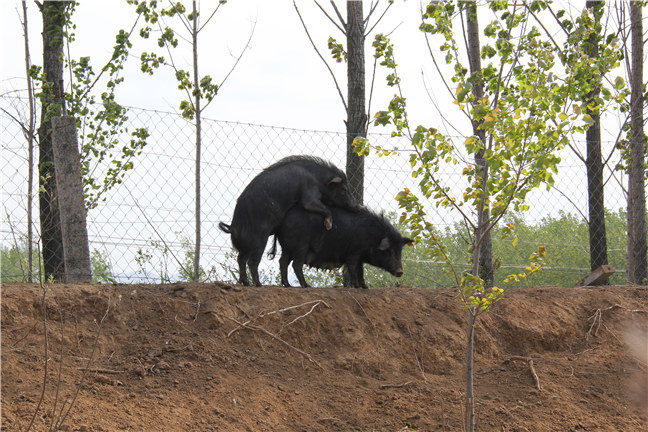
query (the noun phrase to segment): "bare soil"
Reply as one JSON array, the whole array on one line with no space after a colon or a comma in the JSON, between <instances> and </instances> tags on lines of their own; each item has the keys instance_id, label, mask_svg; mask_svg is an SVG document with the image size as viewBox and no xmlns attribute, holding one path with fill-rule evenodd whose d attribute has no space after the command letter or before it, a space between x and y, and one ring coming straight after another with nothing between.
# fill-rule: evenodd
<instances>
[{"instance_id":1,"label":"bare soil","mask_svg":"<svg viewBox=\"0 0 648 432\"><path fill-rule=\"evenodd\" d=\"M399 288L360 290L337 288L250 288L221 284L173 284L169 285L55 285L46 293L47 357L46 389L31 430L47 431L53 421L65 419L60 430L83 431L463 431L463 408L466 312L458 306L454 291ZM476 411L477 431L648 431L648 287L613 286L594 288L532 288L506 292L504 299L479 319L476 331ZM2 430L25 431L41 398L45 365L43 311L43 293L37 285L5 284L2 288ZM531 357L541 390L537 386L528 362L515 357Z\"/></svg>"}]
</instances>

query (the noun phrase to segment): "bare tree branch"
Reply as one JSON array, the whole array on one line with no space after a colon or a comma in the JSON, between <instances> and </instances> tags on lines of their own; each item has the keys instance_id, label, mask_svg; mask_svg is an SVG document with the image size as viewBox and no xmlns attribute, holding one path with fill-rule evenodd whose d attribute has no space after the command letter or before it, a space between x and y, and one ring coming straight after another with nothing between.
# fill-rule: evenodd
<instances>
[{"instance_id":1,"label":"bare tree branch","mask_svg":"<svg viewBox=\"0 0 648 432\"><path fill-rule=\"evenodd\" d=\"M434 64L438 74L449 93L451 98L455 99L455 95L449 86L444 76L441 71L431 47L427 33L424 34L426 40L426 44L429 52ZM471 121L471 117L464 109L460 109L463 114Z\"/></svg>"},{"instance_id":2,"label":"bare tree branch","mask_svg":"<svg viewBox=\"0 0 648 432\"><path fill-rule=\"evenodd\" d=\"M341 27L340 26L326 11L319 3L317 0L313 0L314 2L322 12L346 37L346 30ZM341 21L343 26L346 28L346 25L342 19ZM335 4L332 1L333 5Z\"/></svg>"},{"instance_id":3,"label":"bare tree branch","mask_svg":"<svg viewBox=\"0 0 648 432\"><path fill-rule=\"evenodd\" d=\"M526 1L522 3L524 4L524 5L537 22L542 28L553 44L554 46L558 51L561 56L562 56L562 51L557 43L554 39L551 34L541 21L531 9ZM566 31L560 22L559 23L561 28Z\"/></svg>"},{"instance_id":4,"label":"bare tree branch","mask_svg":"<svg viewBox=\"0 0 648 432\"><path fill-rule=\"evenodd\" d=\"M372 0L371 4L370 5L369 11L363 22L363 24L365 27L366 29L366 26L370 18L373 14L377 7L379 3L379 0Z\"/></svg>"},{"instance_id":5,"label":"bare tree branch","mask_svg":"<svg viewBox=\"0 0 648 432\"><path fill-rule=\"evenodd\" d=\"M184 26L188 33L192 34L192 29L190 25L188 20L180 13L176 13L179 17L180 21ZM169 6L173 8L174 6L173 1L169 0L168 1Z\"/></svg>"},{"instance_id":6,"label":"bare tree branch","mask_svg":"<svg viewBox=\"0 0 648 432\"><path fill-rule=\"evenodd\" d=\"M389 3L381 15L376 21L372 27L364 34L365 37L369 35L380 22L390 8L393 4L394 3ZM365 21L365 23L368 21L369 15Z\"/></svg>"},{"instance_id":7,"label":"bare tree branch","mask_svg":"<svg viewBox=\"0 0 648 432\"><path fill-rule=\"evenodd\" d=\"M338 18L342 24L345 29L347 28L347 24L343 18L337 6L333 0L331 0L331 3Z\"/></svg>"},{"instance_id":8,"label":"bare tree branch","mask_svg":"<svg viewBox=\"0 0 648 432\"><path fill-rule=\"evenodd\" d=\"M585 158L578 149L577 147L570 142L568 142L567 145L578 158L584 163L586 163L586 159Z\"/></svg>"},{"instance_id":9,"label":"bare tree branch","mask_svg":"<svg viewBox=\"0 0 648 432\"><path fill-rule=\"evenodd\" d=\"M562 191L555 185L551 186L571 203L575 210L580 214L583 219L583 221L587 223L588 221L588 217L584 214L573 200L566 194Z\"/></svg>"},{"instance_id":10,"label":"bare tree branch","mask_svg":"<svg viewBox=\"0 0 648 432\"><path fill-rule=\"evenodd\" d=\"M249 47L251 41L254 34L257 22L255 20L250 34L250 35L246 44L238 57L230 70L220 83L218 87L219 91L229 77L235 69L238 64ZM205 109L214 99L206 103L201 111Z\"/></svg>"},{"instance_id":11,"label":"bare tree branch","mask_svg":"<svg viewBox=\"0 0 648 432\"><path fill-rule=\"evenodd\" d=\"M369 126L371 122L369 119L371 118L371 104L373 95L375 78L376 74L377 66L377 58L374 57L374 62L370 90L367 108L367 120L365 123L365 136L366 136L368 132Z\"/></svg>"},{"instance_id":12,"label":"bare tree branch","mask_svg":"<svg viewBox=\"0 0 648 432\"><path fill-rule=\"evenodd\" d=\"M558 24L561 30L562 29L564 31L565 35L569 36L569 33L560 20L554 12L549 4L547 4L547 6L550 12ZM573 17L571 17L571 7L570 9L570 20L573 21ZM526 6L526 1L525 4Z\"/></svg>"},{"instance_id":13,"label":"bare tree branch","mask_svg":"<svg viewBox=\"0 0 648 432\"><path fill-rule=\"evenodd\" d=\"M430 101L436 109L438 114L443 121L444 125L448 125L454 130L457 135L462 135L462 132L457 129L444 115L438 104L431 94L427 85L425 78L424 71L421 69L422 81L427 94ZM448 130L446 126L446 135L450 135ZM468 162L461 158L463 162Z\"/></svg>"},{"instance_id":14,"label":"bare tree branch","mask_svg":"<svg viewBox=\"0 0 648 432\"><path fill-rule=\"evenodd\" d=\"M206 21L201 25L197 31L199 33L209 22L215 15L223 3L219 2L218 6L217 6Z\"/></svg>"},{"instance_id":15,"label":"bare tree branch","mask_svg":"<svg viewBox=\"0 0 648 432\"><path fill-rule=\"evenodd\" d=\"M321 54L319 50L313 40L298 8L295 1L292 2L302 25L306 33L308 38L319 57L323 61L331 75L335 84L336 88L344 106L346 112L348 112L348 107L345 99L342 93L339 85L334 73L329 65Z\"/></svg>"},{"instance_id":16,"label":"bare tree branch","mask_svg":"<svg viewBox=\"0 0 648 432\"><path fill-rule=\"evenodd\" d=\"M79 98L80 100L84 100L87 95L92 89L99 80L105 71L108 70L110 64L115 58L115 54L114 52L110 59L102 68L99 74L95 78L95 79ZM128 40L135 29L141 15L142 14L138 14L126 38ZM72 84L72 80L71 78L70 84ZM69 45L68 48L69 51ZM69 52L68 55L69 58ZM71 74L71 69L70 72Z\"/></svg>"},{"instance_id":17,"label":"bare tree branch","mask_svg":"<svg viewBox=\"0 0 648 432\"><path fill-rule=\"evenodd\" d=\"M630 113L628 112L626 116L624 121L622 123L613 146L609 154L606 158L603 163L603 165L607 165L614 152L623 132L623 125L625 125L628 121L630 117Z\"/></svg>"},{"instance_id":18,"label":"bare tree branch","mask_svg":"<svg viewBox=\"0 0 648 432\"><path fill-rule=\"evenodd\" d=\"M23 14L22 25L24 33L24 40L25 62L27 85L29 105L29 115L27 143L28 145L28 168L27 213L27 225L28 282L33 282L33 217L32 213L34 165L33 157L34 143L36 141L34 136L36 119L35 106L35 100L32 77L30 76L31 62L29 46L28 31L27 2L22 2Z\"/></svg>"},{"instance_id":19,"label":"bare tree branch","mask_svg":"<svg viewBox=\"0 0 648 432\"><path fill-rule=\"evenodd\" d=\"M165 39L164 44L164 45L167 50L168 56L169 54L170 65L174 71L177 77L179 73L179 71L175 64L168 42ZM193 105L191 91L190 93L189 89L186 88L184 89L187 95L188 101ZM162 32L162 28L159 20L158 22L158 26L161 32Z\"/></svg>"},{"instance_id":20,"label":"bare tree branch","mask_svg":"<svg viewBox=\"0 0 648 432\"><path fill-rule=\"evenodd\" d=\"M39 267L39 284L42 292L41 305L43 316L44 340L44 368L42 388L41 394L35 410L26 431L29 432L33 425L37 414L45 397L48 371L48 363L49 355L48 351L49 343L48 339L46 298L47 290L43 285L41 267L41 258L40 243L38 247Z\"/></svg>"}]
</instances>

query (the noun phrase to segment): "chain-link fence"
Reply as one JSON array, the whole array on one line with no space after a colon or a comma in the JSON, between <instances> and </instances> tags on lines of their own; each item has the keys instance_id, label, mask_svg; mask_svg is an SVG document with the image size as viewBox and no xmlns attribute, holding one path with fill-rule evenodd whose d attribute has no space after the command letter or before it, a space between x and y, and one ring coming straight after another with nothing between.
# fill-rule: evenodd
<instances>
[{"instance_id":1,"label":"chain-link fence","mask_svg":"<svg viewBox=\"0 0 648 432\"><path fill-rule=\"evenodd\" d=\"M130 107L128 125L130 129L146 127L150 134L147 144L121 182L110 189L96 207L89 210L87 217L94 278L99 281L132 282L163 282L187 279L192 268L195 222L195 141L193 124L176 114ZM251 179L265 167L283 157L294 154L308 154L323 157L344 170L346 137L342 132L306 130L204 119L201 169L202 243L200 263L206 280L232 281L236 279L235 255L228 235L219 230L218 222L231 220L236 199ZM587 182L585 165L571 149L564 149L555 188L535 190L528 198L529 211L511 216L517 227L516 241L500 239L494 232L494 255L500 268L498 275L514 272L526 265L530 252L545 244L548 254L546 271L527 283L572 285L589 272L589 247L587 225ZM3 175L2 280L24 280L25 271L27 234L27 184L28 160L26 138L19 121L26 117L27 103L24 99L3 97L2 102L2 171ZM396 222L400 212L394 196L405 187L415 191L419 180L412 178L407 141L384 134L370 133L370 142L388 148L399 147L402 151L387 157L369 156L365 161L364 203L374 210L383 211ZM613 168L619 158L612 151L613 143L603 144L607 238L609 261L617 270L616 282L624 282L626 235L624 177ZM458 266L466 265L465 229L458 214L429 203L426 207L429 219L449 247ZM405 275L401 283L419 286L442 286L451 283L440 265L429 261L420 246L405 249ZM440 176L453 192L460 194L464 183L460 168L449 165ZM264 283L275 283L278 264L264 258L262 269ZM373 284L395 284L396 280L376 271ZM35 243L39 237L38 200L33 201ZM93 175L105 173L109 166L97 167ZM131 137L125 131L120 138L126 146ZM584 151L585 145L580 138L572 143ZM38 190L38 179L35 175L34 191Z\"/></svg>"}]
</instances>

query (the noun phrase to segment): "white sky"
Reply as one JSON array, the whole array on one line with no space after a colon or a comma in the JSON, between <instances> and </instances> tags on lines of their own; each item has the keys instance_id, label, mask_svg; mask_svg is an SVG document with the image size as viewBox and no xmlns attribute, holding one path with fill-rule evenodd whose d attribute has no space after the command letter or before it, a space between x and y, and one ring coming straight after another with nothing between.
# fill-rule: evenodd
<instances>
[{"instance_id":1,"label":"white sky","mask_svg":"<svg viewBox=\"0 0 648 432\"><path fill-rule=\"evenodd\" d=\"M215 100L203 114L209 118L276 125L299 128L343 131L345 115L343 107L328 71L311 46L294 10L292 0L230 0L202 32L199 40L200 74L210 74L217 83L226 75L245 44L256 20L256 29L249 49ZM367 94L368 99L373 60L371 43L376 32L389 32L396 29L392 35L404 91L408 101L411 124L440 125L438 112L429 99L428 91L437 101L447 119L467 134L471 133L469 124L452 103L433 66L422 34L419 30L421 0L398 0L366 42ZM96 72L111 54L117 29L130 29L135 17L134 9L123 0L82 0L73 18L76 25L76 41L71 45L72 57L90 56ZM178 89L170 68L159 69L152 78L139 71L139 53L158 47L154 44L144 42L135 34L132 55L124 73L125 81L118 90L118 101L127 105L175 112L183 95ZM2 54L0 78L0 93L24 87L23 42L19 16L22 12L19 0L1 0L0 5L0 26L2 33ZM330 35L346 45L344 37L309 0L298 0L301 11L321 52L333 67L343 92L346 96L346 64L336 64L331 60L325 43ZM28 1L31 51L33 64L42 64L42 19L33 1ZM384 109L395 91L385 85L384 70L379 65L371 111ZM175 62L190 71L191 52L187 44L174 51ZM559 0L558 4L576 14L582 6L582 2ZM205 18L217 2L203 0L201 5ZM338 0L342 14L346 17L346 1ZM373 17L375 21L387 1L382 0L382 4ZM322 0L321 4L333 15L330 3ZM480 25L484 27L488 17L480 17ZM371 1L364 0L366 14ZM428 89L422 84L424 74ZM611 132L610 138L616 137L616 130ZM183 29L176 21L174 27ZM382 128L374 131L388 131Z\"/></svg>"},{"instance_id":2,"label":"white sky","mask_svg":"<svg viewBox=\"0 0 648 432\"><path fill-rule=\"evenodd\" d=\"M290 0L269 1L265 0L229 0L199 36L200 74L209 74L218 82L224 77L245 44L256 20L256 29L249 49L215 100L204 114L211 118L269 124L309 129L344 130L344 110L330 75L310 44ZM396 3L366 42L367 80L367 99L373 62L371 42L376 31L388 32L401 24L393 35L397 48L397 56L410 101L421 120L435 113L422 86L421 69L434 78L422 35L417 29L419 1L409 1ZM103 2L83 0L75 13L76 41L71 45L72 57L90 56L96 71L111 54L115 34L119 28L130 29L135 15L123 1L113 0ZM158 71L152 78L139 72L139 52L150 48L136 36L131 59L125 72L126 81L119 88L118 99L121 103L139 107L175 111L182 95L177 89L170 68ZM2 31L2 66L0 85L1 92L24 87L23 44L19 16L22 12L19 0L3 0L0 4L0 27ZM345 43L344 37L310 1L299 1L300 9L323 55L329 60L326 42L330 35ZM32 63L42 64L42 20L33 2L28 2ZM383 72L376 76L376 92L372 104L372 111L384 108L394 91L386 88ZM191 52L186 44L174 52L176 62L190 70ZM346 96L346 65L331 61L343 91ZM202 1L202 7L210 11L215 1ZM346 17L346 3L338 0L342 13ZM323 5L332 11L329 3L324 0ZM365 1L365 12L369 7L369 2ZM379 15L380 9L374 15L374 19Z\"/></svg>"}]
</instances>

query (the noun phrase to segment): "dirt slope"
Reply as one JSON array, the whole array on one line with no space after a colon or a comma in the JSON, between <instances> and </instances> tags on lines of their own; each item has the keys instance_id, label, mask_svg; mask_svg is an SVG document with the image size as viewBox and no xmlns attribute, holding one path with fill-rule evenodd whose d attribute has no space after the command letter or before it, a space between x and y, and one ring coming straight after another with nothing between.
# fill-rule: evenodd
<instances>
[{"instance_id":1,"label":"dirt slope","mask_svg":"<svg viewBox=\"0 0 648 432\"><path fill-rule=\"evenodd\" d=\"M56 286L46 295L49 357L45 396L35 421L35 430L46 430L62 408L69 407L95 342L98 326L109 302L110 306L86 377L62 429L77 431L353 431L462 431L464 335L464 313L457 305L452 291L393 288L367 290L279 288L246 288L224 285L175 284L171 285ZM639 431L648 429L646 398L647 376L648 287L608 287L600 288L536 288L513 291L478 323L476 363L477 431ZM44 336L40 287L23 284L7 284L2 287L2 430L26 430L41 395L44 365ZM532 356L542 390L537 390L529 368L524 361L510 360L512 356ZM63 358L58 401L53 415L61 354ZM234 320L251 325L227 335L238 326Z\"/></svg>"}]
</instances>

